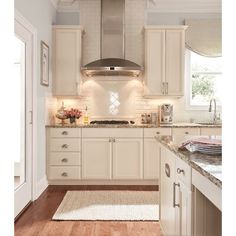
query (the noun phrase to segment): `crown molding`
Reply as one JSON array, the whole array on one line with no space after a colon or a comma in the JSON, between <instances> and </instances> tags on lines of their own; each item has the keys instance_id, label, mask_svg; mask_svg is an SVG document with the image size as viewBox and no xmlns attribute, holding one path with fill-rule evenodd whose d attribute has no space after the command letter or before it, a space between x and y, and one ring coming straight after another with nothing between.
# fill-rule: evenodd
<instances>
[{"instance_id":1,"label":"crown molding","mask_svg":"<svg viewBox=\"0 0 236 236\"><path fill-rule=\"evenodd\" d=\"M222 11L222 5L221 0L147 0L147 11L149 12L178 13L221 13Z\"/></svg>"}]
</instances>

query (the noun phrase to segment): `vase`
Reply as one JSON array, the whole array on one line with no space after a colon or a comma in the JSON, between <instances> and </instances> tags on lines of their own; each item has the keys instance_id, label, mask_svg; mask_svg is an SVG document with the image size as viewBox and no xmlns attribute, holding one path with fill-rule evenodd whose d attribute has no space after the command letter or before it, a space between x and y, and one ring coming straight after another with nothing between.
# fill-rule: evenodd
<instances>
[{"instance_id":1,"label":"vase","mask_svg":"<svg viewBox=\"0 0 236 236\"><path fill-rule=\"evenodd\" d=\"M76 118L74 117L70 117L69 120L70 120L70 124L76 124Z\"/></svg>"}]
</instances>

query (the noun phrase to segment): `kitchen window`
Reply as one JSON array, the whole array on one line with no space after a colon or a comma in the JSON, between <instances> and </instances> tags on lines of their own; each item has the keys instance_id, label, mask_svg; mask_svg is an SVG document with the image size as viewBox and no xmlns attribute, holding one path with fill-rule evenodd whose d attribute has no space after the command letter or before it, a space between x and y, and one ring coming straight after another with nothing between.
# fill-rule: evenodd
<instances>
[{"instance_id":1,"label":"kitchen window","mask_svg":"<svg viewBox=\"0 0 236 236\"><path fill-rule=\"evenodd\" d=\"M187 98L186 104L188 110L206 110L209 106L209 102L211 98L215 98L218 106L221 105L221 91L222 85L221 87L222 79L222 57L208 57L202 56L191 51L187 50L186 57L186 100Z\"/></svg>"}]
</instances>

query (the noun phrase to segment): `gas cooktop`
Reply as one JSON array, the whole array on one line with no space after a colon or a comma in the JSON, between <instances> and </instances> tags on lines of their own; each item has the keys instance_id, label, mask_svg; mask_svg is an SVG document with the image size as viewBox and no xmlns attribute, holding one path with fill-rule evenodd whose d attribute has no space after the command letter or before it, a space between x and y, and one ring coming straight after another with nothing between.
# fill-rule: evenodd
<instances>
[{"instance_id":1,"label":"gas cooktop","mask_svg":"<svg viewBox=\"0 0 236 236\"><path fill-rule=\"evenodd\" d=\"M123 125L129 124L133 124L136 122L132 121L129 121L131 122L124 120L93 120L95 121L91 121L90 124L125 124Z\"/></svg>"}]
</instances>

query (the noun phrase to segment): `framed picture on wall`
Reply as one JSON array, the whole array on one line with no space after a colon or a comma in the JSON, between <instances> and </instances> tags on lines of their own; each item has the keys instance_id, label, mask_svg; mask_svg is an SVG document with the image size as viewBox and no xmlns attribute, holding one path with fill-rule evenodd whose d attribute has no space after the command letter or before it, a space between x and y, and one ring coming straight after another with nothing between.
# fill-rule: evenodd
<instances>
[{"instance_id":1,"label":"framed picture on wall","mask_svg":"<svg viewBox=\"0 0 236 236\"><path fill-rule=\"evenodd\" d=\"M49 86L49 47L45 42L41 41L41 84L45 86Z\"/></svg>"}]
</instances>

